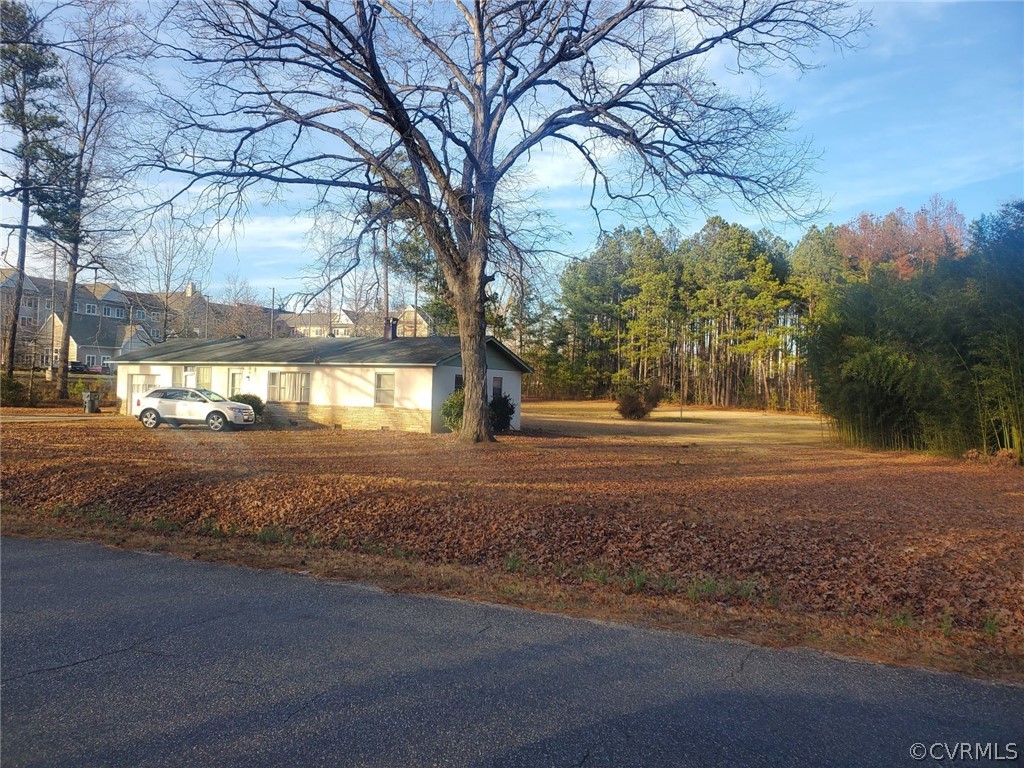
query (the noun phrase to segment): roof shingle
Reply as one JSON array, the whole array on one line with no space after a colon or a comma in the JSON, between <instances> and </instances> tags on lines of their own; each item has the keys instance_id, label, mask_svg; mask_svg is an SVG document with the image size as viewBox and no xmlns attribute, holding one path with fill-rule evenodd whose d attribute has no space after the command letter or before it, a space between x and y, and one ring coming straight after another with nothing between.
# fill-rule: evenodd
<instances>
[{"instance_id":1,"label":"roof shingle","mask_svg":"<svg viewBox=\"0 0 1024 768\"><path fill-rule=\"evenodd\" d=\"M373 365L408 366L435 366L461 354L459 337L433 337L385 339L379 338L320 338L290 337L275 339L214 339L206 340L184 339L170 341L120 356L114 361L120 363L139 362L181 364L312 364L354 366ZM523 372L530 372L530 367L502 344L489 338L487 344L502 353Z\"/></svg>"}]
</instances>

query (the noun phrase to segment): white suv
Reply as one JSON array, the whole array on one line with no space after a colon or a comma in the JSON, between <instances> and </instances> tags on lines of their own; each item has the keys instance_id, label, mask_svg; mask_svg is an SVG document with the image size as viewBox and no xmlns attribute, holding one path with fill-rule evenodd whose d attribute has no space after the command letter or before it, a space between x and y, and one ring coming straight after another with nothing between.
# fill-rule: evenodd
<instances>
[{"instance_id":1,"label":"white suv","mask_svg":"<svg viewBox=\"0 0 1024 768\"><path fill-rule=\"evenodd\" d=\"M174 387L156 388L145 395L136 398L131 413L147 428L154 429L164 422L174 425L182 423L204 423L214 432L255 424L255 416L253 408L247 404L230 401L218 394L205 389Z\"/></svg>"}]
</instances>

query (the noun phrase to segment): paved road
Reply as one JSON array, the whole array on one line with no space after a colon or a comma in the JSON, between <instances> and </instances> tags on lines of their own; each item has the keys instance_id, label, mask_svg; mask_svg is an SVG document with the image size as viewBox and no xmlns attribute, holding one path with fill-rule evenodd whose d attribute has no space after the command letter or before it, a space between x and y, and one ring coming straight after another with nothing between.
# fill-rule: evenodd
<instances>
[{"instance_id":1,"label":"paved road","mask_svg":"<svg viewBox=\"0 0 1024 768\"><path fill-rule=\"evenodd\" d=\"M1024 756L1024 689L969 681L961 677L851 662L808 652L787 652L437 598L385 594L375 588L109 549L86 543L4 539L2 545L2 761L4 766L715 766L978 765L975 761L911 760L912 744L993 743Z\"/></svg>"}]
</instances>

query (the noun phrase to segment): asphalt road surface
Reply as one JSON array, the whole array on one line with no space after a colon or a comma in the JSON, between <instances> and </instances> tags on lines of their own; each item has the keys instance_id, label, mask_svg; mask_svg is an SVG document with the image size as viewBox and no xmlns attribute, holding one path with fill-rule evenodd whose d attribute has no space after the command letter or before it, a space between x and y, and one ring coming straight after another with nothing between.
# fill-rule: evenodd
<instances>
[{"instance_id":1,"label":"asphalt road surface","mask_svg":"<svg viewBox=\"0 0 1024 768\"><path fill-rule=\"evenodd\" d=\"M854 662L805 651L781 651L439 598L387 594L371 587L102 548L96 544L7 538L2 541L2 709L0 729L2 766L380 766L843 766L1024 764L1024 688L983 683L956 676Z\"/></svg>"}]
</instances>

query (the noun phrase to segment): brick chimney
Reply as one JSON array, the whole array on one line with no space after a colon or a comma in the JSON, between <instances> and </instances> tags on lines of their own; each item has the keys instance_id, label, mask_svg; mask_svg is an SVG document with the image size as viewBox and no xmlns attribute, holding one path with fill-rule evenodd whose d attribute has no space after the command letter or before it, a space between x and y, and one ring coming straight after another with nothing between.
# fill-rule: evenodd
<instances>
[{"instance_id":1,"label":"brick chimney","mask_svg":"<svg viewBox=\"0 0 1024 768\"><path fill-rule=\"evenodd\" d=\"M397 333L398 319L396 318L388 317L385 318L384 339L389 341L397 338Z\"/></svg>"}]
</instances>

